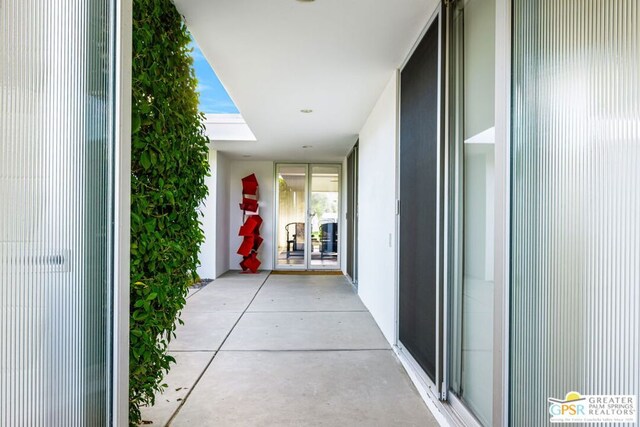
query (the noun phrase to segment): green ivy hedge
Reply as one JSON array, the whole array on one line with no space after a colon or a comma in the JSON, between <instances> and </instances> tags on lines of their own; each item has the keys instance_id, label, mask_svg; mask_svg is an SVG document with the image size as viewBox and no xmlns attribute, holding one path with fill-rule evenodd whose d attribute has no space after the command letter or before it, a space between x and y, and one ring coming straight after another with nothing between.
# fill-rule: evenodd
<instances>
[{"instance_id":1,"label":"green ivy hedge","mask_svg":"<svg viewBox=\"0 0 640 427\"><path fill-rule=\"evenodd\" d=\"M163 389L162 378L175 360L167 354L167 346L174 333L179 314L185 303L188 286L196 280L199 247L204 238L199 217L199 206L208 192L204 180L208 173L208 141L204 134L203 117L198 108L197 84L190 54L190 36L182 18L170 0L133 0L132 162L130 354L130 425L140 424L140 406L154 403L154 394Z\"/></svg>"}]
</instances>

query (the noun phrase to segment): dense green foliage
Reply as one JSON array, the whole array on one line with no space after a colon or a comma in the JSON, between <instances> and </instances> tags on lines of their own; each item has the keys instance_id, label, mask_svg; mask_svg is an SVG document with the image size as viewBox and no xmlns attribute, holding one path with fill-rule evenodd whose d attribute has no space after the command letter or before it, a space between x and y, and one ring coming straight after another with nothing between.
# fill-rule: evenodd
<instances>
[{"instance_id":1,"label":"dense green foliage","mask_svg":"<svg viewBox=\"0 0 640 427\"><path fill-rule=\"evenodd\" d=\"M203 239L198 207L208 192L204 179L208 172L208 141L204 134L202 115L198 110L198 96L189 45L190 37L182 18L170 0L134 0L133 26L132 161L131 247L130 388L130 424L140 423L140 406L154 403L154 394L162 389L162 379L174 360L167 353L167 346L173 336L179 314L184 305L188 287L196 278L199 247Z\"/></svg>"}]
</instances>

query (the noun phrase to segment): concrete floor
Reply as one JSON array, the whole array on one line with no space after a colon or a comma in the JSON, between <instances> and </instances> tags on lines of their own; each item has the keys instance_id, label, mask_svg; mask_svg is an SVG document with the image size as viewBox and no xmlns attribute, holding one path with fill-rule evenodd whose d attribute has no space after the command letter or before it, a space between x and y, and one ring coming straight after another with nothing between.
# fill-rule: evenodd
<instances>
[{"instance_id":1,"label":"concrete floor","mask_svg":"<svg viewBox=\"0 0 640 427\"><path fill-rule=\"evenodd\" d=\"M158 426L438 426L369 313L343 276L312 276L270 275L265 272L255 275L242 275L232 271L189 296L183 316L185 324L177 329L177 339L170 344L170 351L177 361L165 381L169 386L164 394L157 396L155 407L143 408L143 420Z\"/></svg>"}]
</instances>

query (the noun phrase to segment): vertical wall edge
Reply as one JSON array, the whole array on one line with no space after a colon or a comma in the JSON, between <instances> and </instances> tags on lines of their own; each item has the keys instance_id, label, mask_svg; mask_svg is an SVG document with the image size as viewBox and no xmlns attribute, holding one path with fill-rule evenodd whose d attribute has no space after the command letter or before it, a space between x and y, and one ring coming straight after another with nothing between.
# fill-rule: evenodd
<instances>
[{"instance_id":1,"label":"vertical wall edge","mask_svg":"<svg viewBox=\"0 0 640 427\"><path fill-rule=\"evenodd\" d=\"M114 282L113 309L113 378L112 423L115 427L128 425L129 387L129 299L130 225L131 171L131 100L132 58L132 0L117 0L116 5L116 77L115 94L116 98L115 123L115 140L114 242Z\"/></svg>"},{"instance_id":2,"label":"vertical wall edge","mask_svg":"<svg viewBox=\"0 0 640 427\"><path fill-rule=\"evenodd\" d=\"M496 0L496 28L495 125L495 232L495 256L494 260L495 282L494 307L494 383L493 418L496 426L508 426L509 390L509 310L510 218L510 135L511 97L511 0Z\"/></svg>"}]
</instances>

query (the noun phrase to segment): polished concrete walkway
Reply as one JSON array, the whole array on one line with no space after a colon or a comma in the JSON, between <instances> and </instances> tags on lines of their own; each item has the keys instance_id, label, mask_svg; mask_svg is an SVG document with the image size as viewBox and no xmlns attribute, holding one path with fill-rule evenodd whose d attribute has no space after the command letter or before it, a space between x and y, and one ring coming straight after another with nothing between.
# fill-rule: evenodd
<instances>
[{"instance_id":1,"label":"polished concrete walkway","mask_svg":"<svg viewBox=\"0 0 640 427\"><path fill-rule=\"evenodd\" d=\"M371 316L343 276L242 275L232 271L189 296L183 315L184 325L177 330L177 339L170 344L170 351L177 361L165 382L170 386L164 394L157 396L156 405L143 411L143 419L155 425L194 426L437 426L435 421Z\"/></svg>"}]
</instances>

